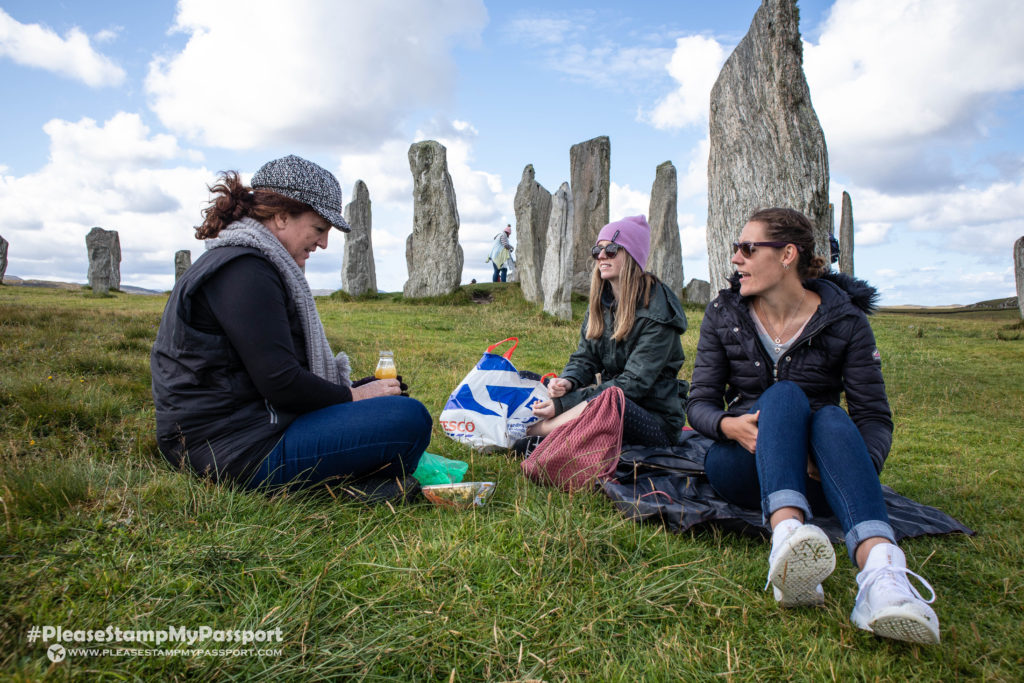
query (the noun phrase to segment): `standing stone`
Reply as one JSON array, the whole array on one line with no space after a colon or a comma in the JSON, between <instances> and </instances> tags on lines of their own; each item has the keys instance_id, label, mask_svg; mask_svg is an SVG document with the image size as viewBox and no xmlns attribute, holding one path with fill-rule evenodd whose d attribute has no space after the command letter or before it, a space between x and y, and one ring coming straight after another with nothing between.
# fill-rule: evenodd
<instances>
[{"instance_id":1,"label":"standing stone","mask_svg":"<svg viewBox=\"0 0 1024 683\"><path fill-rule=\"evenodd\" d=\"M543 300L543 292L541 282L551 209L551 194L541 185L535 181L535 172L531 163L524 168L514 201L514 208L516 219L517 249L514 254L516 274L520 283L523 296L528 301L539 303Z\"/></svg>"},{"instance_id":2,"label":"standing stone","mask_svg":"<svg viewBox=\"0 0 1024 683\"><path fill-rule=\"evenodd\" d=\"M712 90L710 108L710 138L707 240L712 291L726 287L730 272L731 242L735 240L750 214L759 208L788 207L803 212L815 226L815 252L827 260L829 255L828 232L828 161L824 135L812 105L802 66L802 49L796 0L763 0L747 33L728 58Z\"/></svg>"},{"instance_id":3,"label":"standing stone","mask_svg":"<svg viewBox=\"0 0 1024 683\"><path fill-rule=\"evenodd\" d=\"M174 261L175 273L175 282L179 279L191 265L191 254L190 250L180 250L175 253Z\"/></svg>"},{"instance_id":4,"label":"standing stone","mask_svg":"<svg viewBox=\"0 0 1024 683\"><path fill-rule=\"evenodd\" d=\"M352 201L344 207L344 217L350 227L350 232L345 235L343 261L341 273L341 289L353 296L357 296L368 292L376 295L377 287L372 242L372 219L371 202L366 184L361 180L357 180L353 190Z\"/></svg>"},{"instance_id":5,"label":"standing stone","mask_svg":"<svg viewBox=\"0 0 1024 683\"><path fill-rule=\"evenodd\" d=\"M657 166L656 175L652 188L649 209L649 223L651 230L651 247L646 269L655 275L677 296L681 295L684 283L684 276L677 216L677 175L675 167L669 160Z\"/></svg>"},{"instance_id":6,"label":"standing stone","mask_svg":"<svg viewBox=\"0 0 1024 683\"><path fill-rule=\"evenodd\" d=\"M88 270L88 278L89 284L95 294L105 294L110 290L120 290L120 277L119 268L121 257L118 232L94 226L86 236L89 263Z\"/></svg>"},{"instance_id":7,"label":"standing stone","mask_svg":"<svg viewBox=\"0 0 1024 683\"><path fill-rule=\"evenodd\" d=\"M572 146L570 150L570 180L573 198L574 223L573 228L572 270L572 285L573 291L588 295L593 261L591 252L601 228L609 222L610 154L610 142L608 136L601 136Z\"/></svg>"},{"instance_id":8,"label":"standing stone","mask_svg":"<svg viewBox=\"0 0 1024 683\"><path fill-rule=\"evenodd\" d=\"M1014 244L1014 265L1018 307L1023 321L1024 319L1024 237L1020 237Z\"/></svg>"},{"instance_id":9,"label":"standing stone","mask_svg":"<svg viewBox=\"0 0 1024 683\"><path fill-rule=\"evenodd\" d=\"M447 167L445 147L435 141L429 140L411 144L408 155L414 185L413 190L414 207L413 232L407 239L406 254L408 277L403 289L404 297L423 297L447 294L457 289L460 284L464 259L463 250L459 242L459 219L454 188Z\"/></svg>"},{"instance_id":10,"label":"standing stone","mask_svg":"<svg viewBox=\"0 0 1024 683\"><path fill-rule=\"evenodd\" d=\"M574 222L574 199L567 182L563 182L559 188L551 197L551 207L550 218L547 230L547 244L541 281L544 299L543 310L548 313L564 320L570 320L572 316L571 302L572 286L572 253Z\"/></svg>"},{"instance_id":11,"label":"standing stone","mask_svg":"<svg viewBox=\"0 0 1024 683\"><path fill-rule=\"evenodd\" d=\"M844 190L842 197L842 202L839 241L840 246L839 261L839 271L852 277L854 273L854 262L853 258L854 242L854 229L851 196Z\"/></svg>"},{"instance_id":12,"label":"standing stone","mask_svg":"<svg viewBox=\"0 0 1024 683\"><path fill-rule=\"evenodd\" d=\"M7 240L0 236L0 284L3 284L3 279L8 263L8 250L9 244Z\"/></svg>"},{"instance_id":13,"label":"standing stone","mask_svg":"<svg viewBox=\"0 0 1024 683\"><path fill-rule=\"evenodd\" d=\"M686 285L685 292L685 302L706 306L710 303L711 297L711 286L709 282L697 279L693 279Z\"/></svg>"}]
</instances>

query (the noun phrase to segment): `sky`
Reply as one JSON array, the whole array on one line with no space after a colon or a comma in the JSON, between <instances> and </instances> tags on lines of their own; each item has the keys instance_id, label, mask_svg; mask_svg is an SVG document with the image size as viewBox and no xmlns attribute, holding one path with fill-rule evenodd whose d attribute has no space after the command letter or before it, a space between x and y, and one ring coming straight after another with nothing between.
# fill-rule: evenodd
<instances>
[{"instance_id":1,"label":"sky","mask_svg":"<svg viewBox=\"0 0 1024 683\"><path fill-rule=\"evenodd\" d=\"M552 193L569 177L569 147L603 134L611 141L611 218L647 213L656 167L666 160L676 165L679 180L678 213L685 280L708 277L706 238L709 93L722 65L749 28L758 0L500 2L477 0L220 0L87 1L0 0L0 235L10 242L8 277L86 282L85 235L94 225L119 231L122 284L163 291L173 286L173 252L188 248L196 260L204 248L193 233L218 172L238 169L246 179L266 161L294 152L335 172L348 202L357 179L368 184L373 214L372 240L379 289L399 292L406 279L405 242L412 229L412 182L407 155L411 143L432 138L445 145L461 221L460 240L466 256L462 282L489 281L492 267L484 262L493 237L514 218L513 199L525 165L534 165L537 181ZM1015 295L1011 246L1024 230L1024 6L1011 0L800 0L804 69L829 150L830 192L838 223L843 190L853 197L856 274L880 289L883 305L949 305ZM315 290L339 289L344 237L334 230L327 251L317 251L307 263L307 277Z\"/></svg>"}]
</instances>

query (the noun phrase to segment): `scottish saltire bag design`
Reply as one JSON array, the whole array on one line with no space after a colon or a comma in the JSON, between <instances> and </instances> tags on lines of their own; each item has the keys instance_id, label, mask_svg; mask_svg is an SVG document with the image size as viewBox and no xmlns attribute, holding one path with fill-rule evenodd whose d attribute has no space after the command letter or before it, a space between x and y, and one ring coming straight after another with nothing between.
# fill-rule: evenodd
<instances>
[{"instance_id":1,"label":"scottish saltire bag design","mask_svg":"<svg viewBox=\"0 0 1024 683\"><path fill-rule=\"evenodd\" d=\"M450 438L467 444L476 450L487 451L507 448L518 438L525 435L527 426L539 419L532 414L532 407L536 402L548 400L547 391L541 380L522 376L509 359L518 344L518 338L510 337L488 347L479 361L450 395L439 419L441 427ZM502 355L493 352L497 347L510 341L514 342L512 347Z\"/></svg>"},{"instance_id":2,"label":"scottish saltire bag design","mask_svg":"<svg viewBox=\"0 0 1024 683\"><path fill-rule=\"evenodd\" d=\"M611 386L589 401L582 414L574 420L558 427L548 435L544 439L521 464L522 471L531 480L542 485L554 486L566 491L580 490L610 479L615 472L621 452L625 403L625 396L620 387Z\"/></svg>"}]
</instances>

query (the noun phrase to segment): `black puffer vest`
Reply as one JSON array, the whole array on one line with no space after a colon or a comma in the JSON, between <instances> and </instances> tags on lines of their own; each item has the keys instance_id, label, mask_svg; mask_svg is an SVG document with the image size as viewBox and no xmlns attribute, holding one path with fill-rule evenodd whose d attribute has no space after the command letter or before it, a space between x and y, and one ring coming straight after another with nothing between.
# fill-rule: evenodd
<instances>
[{"instance_id":1,"label":"black puffer vest","mask_svg":"<svg viewBox=\"0 0 1024 683\"><path fill-rule=\"evenodd\" d=\"M152 389L156 411L158 445L165 458L176 467L187 465L198 474L219 480L243 478L249 475L261 457L270 451L296 415L279 411L260 395L227 337L198 330L192 324L194 297L206 281L220 268L236 258L253 255L264 258L258 250L241 247L222 247L205 252L178 280L168 300L151 353ZM288 299L289 320L297 320L294 304Z\"/></svg>"}]
</instances>

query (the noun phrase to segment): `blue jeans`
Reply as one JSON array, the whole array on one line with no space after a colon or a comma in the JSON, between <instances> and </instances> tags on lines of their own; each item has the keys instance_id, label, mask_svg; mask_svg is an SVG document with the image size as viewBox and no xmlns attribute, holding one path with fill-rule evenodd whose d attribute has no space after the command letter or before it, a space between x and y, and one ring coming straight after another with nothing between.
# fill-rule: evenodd
<instances>
[{"instance_id":1,"label":"blue jeans","mask_svg":"<svg viewBox=\"0 0 1024 683\"><path fill-rule=\"evenodd\" d=\"M506 282L507 272L507 267L503 267L499 268L493 261L492 263L492 267L494 271L493 275L492 282Z\"/></svg>"},{"instance_id":2,"label":"blue jeans","mask_svg":"<svg viewBox=\"0 0 1024 683\"><path fill-rule=\"evenodd\" d=\"M293 488L311 486L328 480L353 479L368 476L411 476L431 439L432 420L426 408L415 399L399 396L388 396L338 404L301 415L285 431L280 440L263 461L249 482L248 487L288 485Z\"/></svg>"},{"instance_id":3,"label":"blue jeans","mask_svg":"<svg viewBox=\"0 0 1024 683\"><path fill-rule=\"evenodd\" d=\"M766 519L781 507L801 508L807 521L816 513L821 516L835 514L845 532L847 549L852 562L860 542L872 537L883 537L895 543L877 474L863 439L850 417L838 406L830 405L812 413L807 397L795 382L783 381L772 386L761 395L750 412L759 411L756 454L752 455L735 441L716 442L707 453L705 470L712 487L726 500L749 509L761 509ZM821 482L811 479L806 472L809 454L819 469Z\"/></svg>"}]
</instances>

